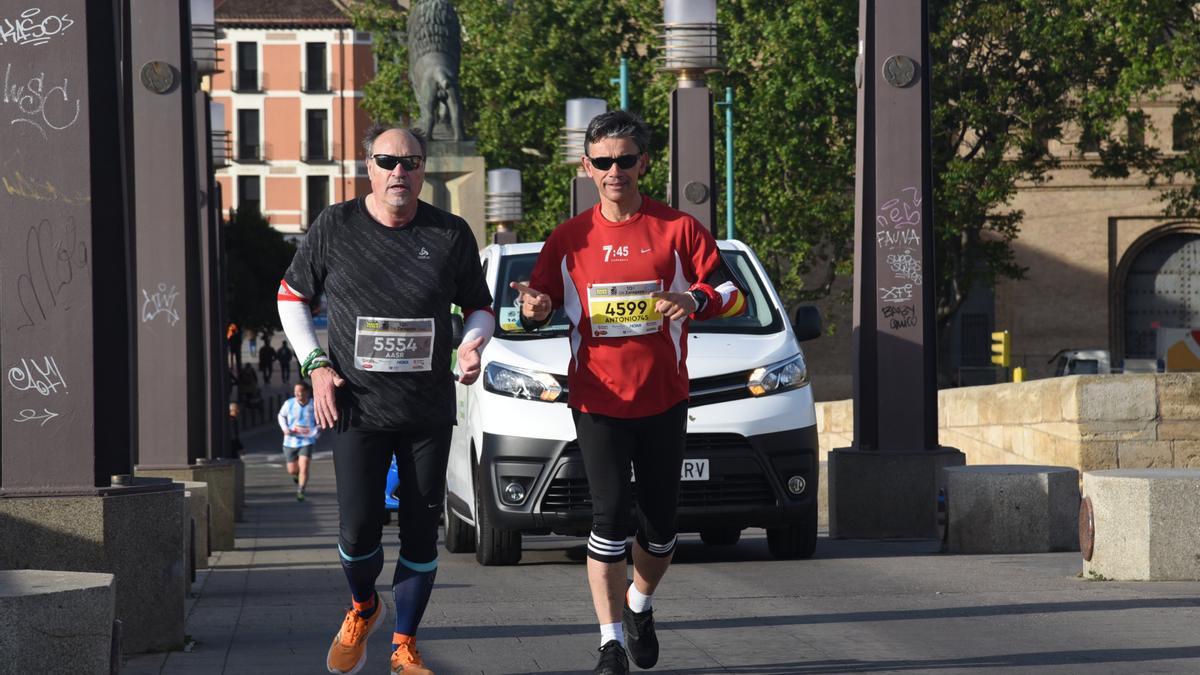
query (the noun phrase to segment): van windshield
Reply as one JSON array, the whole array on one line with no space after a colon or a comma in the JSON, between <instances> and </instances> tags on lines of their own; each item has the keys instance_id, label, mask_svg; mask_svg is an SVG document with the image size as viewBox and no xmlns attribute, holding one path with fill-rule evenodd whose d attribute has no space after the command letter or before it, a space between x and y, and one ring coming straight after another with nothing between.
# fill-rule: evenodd
<instances>
[{"instance_id":1,"label":"van windshield","mask_svg":"<svg viewBox=\"0 0 1200 675\"><path fill-rule=\"evenodd\" d=\"M696 333L771 334L783 329L782 319L748 256L741 252L724 250L720 252L740 286L746 291L747 310L739 316L691 323L688 331ZM496 336L517 339L564 337L569 329L568 321L562 309L556 309L548 326L532 333L526 333L519 322L518 293L508 286L513 280L527 284L537 257L536 252L503 256L499 265L497 287L495 291L495 308L498 324Z\"/></svg>"}]
</instances>

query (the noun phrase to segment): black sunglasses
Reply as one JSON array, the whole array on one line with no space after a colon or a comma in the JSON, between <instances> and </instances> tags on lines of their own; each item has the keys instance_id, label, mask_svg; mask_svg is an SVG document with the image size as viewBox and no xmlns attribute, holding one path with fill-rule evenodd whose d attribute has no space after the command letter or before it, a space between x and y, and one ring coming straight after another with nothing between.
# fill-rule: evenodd
<instances>
[{"instance_id":1,"label":"black sunglasses","mask_svg":"<svg viewBox=\"0 0 1200 675\"><path fill-rule=\"evenodd\" d=\"M374 154L372 157L378 167L389 172L395 169L398 164L406 171L414 171L421 167L423 162L423 157L419 155L399 156L384 154Z\"/></svg>"},{"instance_id":2,"label":"black sunglasses","mask_svg":"<svg viewBox=\"0 0 1200 675\"><path fill-rule=\"evenodd\" d=\"M631 154L627 154L616 157L588 157L592 166L601 171L608 171L614 163L621 169L629 169L635 166L639 160L639 155Z\"/></svg>"}]
</instances>

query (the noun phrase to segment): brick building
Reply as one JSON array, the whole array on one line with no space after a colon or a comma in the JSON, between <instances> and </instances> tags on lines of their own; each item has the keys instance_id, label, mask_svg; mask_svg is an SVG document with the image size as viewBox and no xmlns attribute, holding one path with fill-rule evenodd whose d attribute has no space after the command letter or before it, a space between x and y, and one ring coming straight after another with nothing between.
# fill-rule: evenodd
<instances>
[{"instance_id":1,"label":"brick building","mask_svg":"<svg viewBox=\"0 0 1200 675\"><path fill-rule=\"evenodd\" d=\"M214 108L214 130L223 121L230 143L230 160L216 171L227 208L257 208L276 229L288 234L301 234L324 207L370 189L359 141L371 120L359 107L363 86L374 76L374 61L369 34L355 32L345 12L345 0L216 0L217 51L223 71L211 77L210 87Z\"/></svg>"}]
</instances>

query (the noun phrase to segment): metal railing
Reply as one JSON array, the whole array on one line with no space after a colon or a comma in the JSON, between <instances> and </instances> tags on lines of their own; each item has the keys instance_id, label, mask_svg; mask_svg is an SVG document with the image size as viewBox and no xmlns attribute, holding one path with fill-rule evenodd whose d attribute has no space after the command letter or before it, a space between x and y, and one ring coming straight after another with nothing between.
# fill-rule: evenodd
<instances>
[{"instance_id":1,"label":"metal railing","mask_svg":"<svg viewBox=\"0 0 1200 675\"><path fill-rule=\"evenodd\" d=\"M308 163L327 163L333 161L329 143L325 141L319 144L310 144L306 141L301 141L301 161Z\"/></svg>"},{"instance_id":2,"label":"metal railing","mask_svg":"<svg viewBox=\"0 0 1200 675\"><path fill-rule=\"evenodd\" d=\"M300 74L300 87L302 92L309 93L331 93L328 75L325 70L315 71L304 71L302 70Z\"/></svg>"},{"instance_id":3,"label":"metal railing","mask_svg":"<svg viewBox=\"0 0 1200 675\"><path fill-rule=\"evenodd\" d=\"M223 168L229 166L233 157L233 148L231 134L228 130L212 130L210 133L210 142L214 168Z\"/></svg>"},{"instance_id":4,"label":"metal railing","mask_svg":"<svg viewBox=\"0 0 1200 675\"><path fill-rule=\"evenodd\" d=\"M239 143L237 147L237 153L236 160L240 162L259 162L263 161L262 147L261 144L245 144Z\"/></svg>"}]
</instances>

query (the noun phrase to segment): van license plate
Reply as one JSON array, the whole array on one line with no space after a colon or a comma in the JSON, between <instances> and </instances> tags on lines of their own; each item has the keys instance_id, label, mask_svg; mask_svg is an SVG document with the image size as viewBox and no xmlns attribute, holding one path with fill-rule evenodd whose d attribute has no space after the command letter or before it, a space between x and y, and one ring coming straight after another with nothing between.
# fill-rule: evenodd
<instances>
[{"instance_id":1,"label":"van license plate","mask_svg":"<svg viewBox=\"0 0 1200 675\"><path fill-rule=\"evenodd\" d=\"M710 479L709 468L709 459L684 459L681 468L681 481L706 481ZM636 475L631 466L631 480L636 482Z\"/></svg>"},{"instance_id":2,"label":"van license plate","mask_svg":"<svg viewBox=\"0 0 1200 675\"><path fill-rule=\"evenodd\" d=\"M705 481L709 480L709 463L708 459L684 459L681 469L681 481Z\"/></svg>"}]
</instances>

